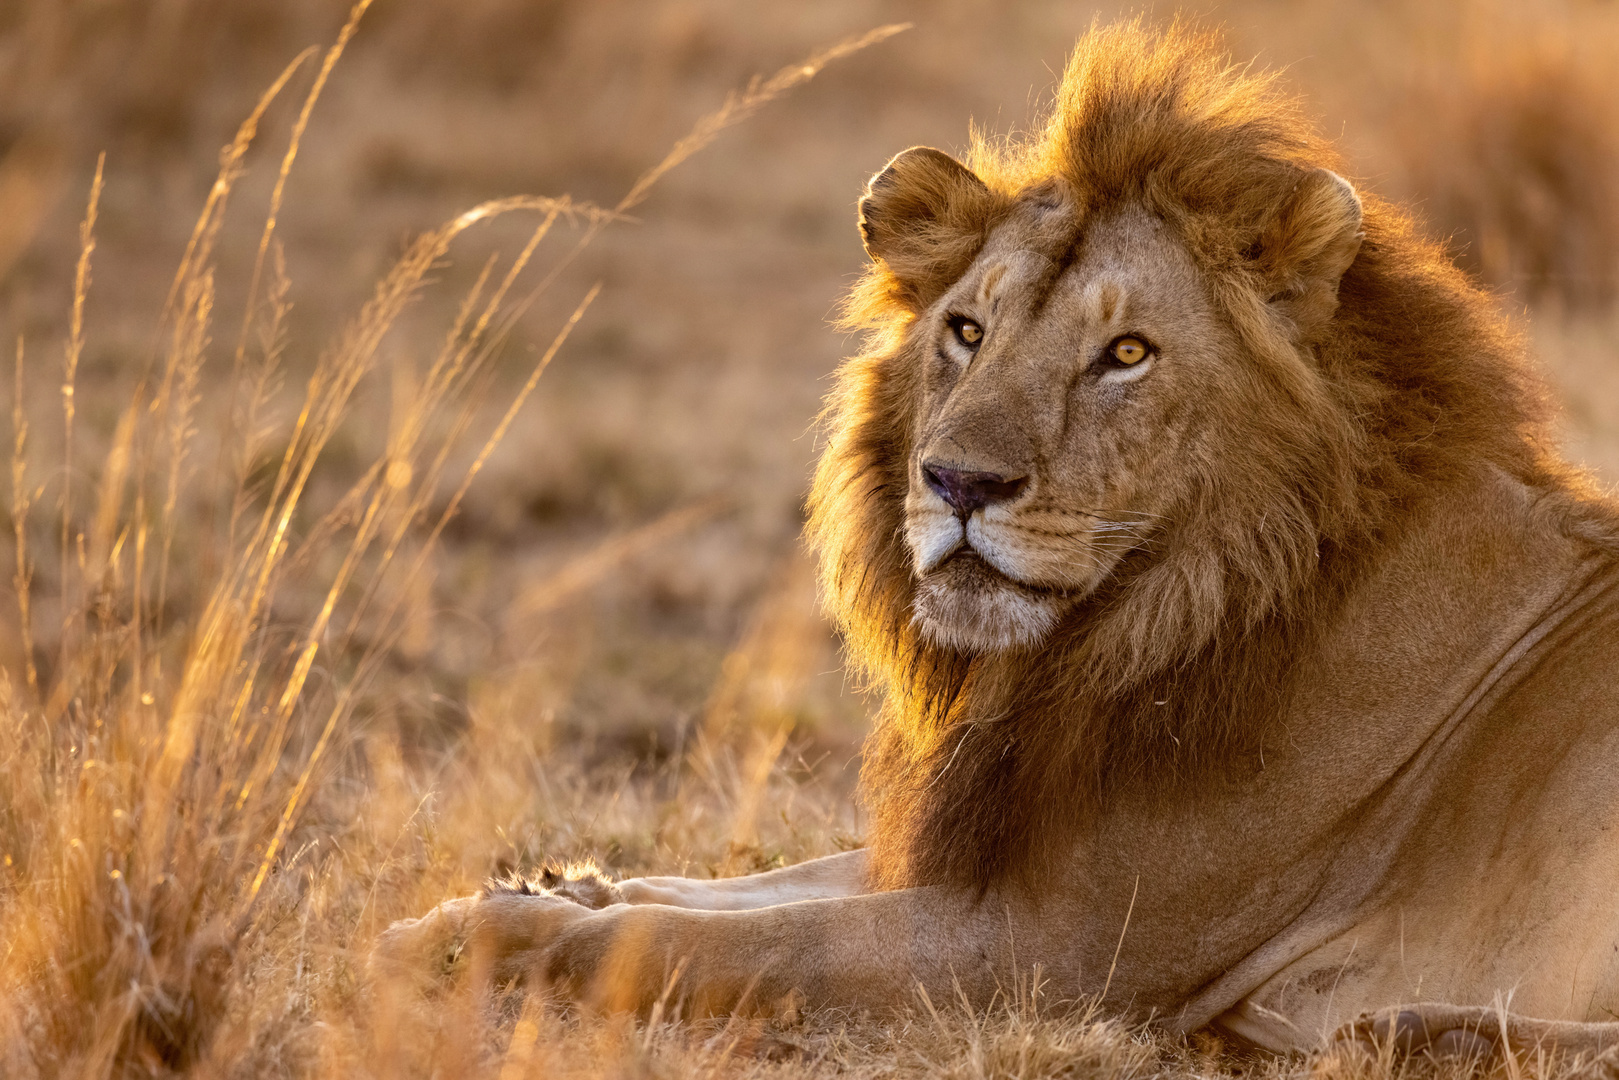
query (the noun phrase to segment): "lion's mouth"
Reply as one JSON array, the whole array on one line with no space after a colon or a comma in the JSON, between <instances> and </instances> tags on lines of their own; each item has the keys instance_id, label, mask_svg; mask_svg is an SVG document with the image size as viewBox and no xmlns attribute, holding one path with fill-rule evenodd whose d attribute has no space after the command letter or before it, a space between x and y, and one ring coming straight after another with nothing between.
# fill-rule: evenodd
<instances>
[{"instance_id":1,"label":"lion's mouth","mask_svg":"<svg viewBox=\"0 0 1619 1080\"><path fill-rule=\"evenodd\" d=\"M991 651L1034 644L1049 634L1072 602L1068 591L1026 584L1008 576L977 551L964 544L920 577L914 603L914 617L929 638L940 644L975 652Z\"/></svg>"},{"instance_id":2,"label":"lion's mouth","mask_svg":"<svg viewBox=\"0 0 1619 1080\"><path fill-rule=\"evenodd\" d=\"M956 585L981 589L998 588L1027 594L1031 598L1066 595L1071 590L1058 585L1052 587L1029 579L1013 528L1009 533L1005 523L990 523L979 514L966 521L953 514L913 513L907 517L906 540L911 550L918 579L949 587Z\"/></svg>"},{"instance_id":3,"label":"lion's mouth","mask_svg":"<svg viewBox=\"0 0 1619 1080\"><path fill-rule=\"evenodd\" d=\"M928 577L952 588L971 589L987 589L992 588L1016 591L1032 597L1061 597L1067 595L1065 590L1020 581L1008 575L993 564L967 542L963 540L956 550L947 556L928 572Z\"/></svg>"}]
</instances>

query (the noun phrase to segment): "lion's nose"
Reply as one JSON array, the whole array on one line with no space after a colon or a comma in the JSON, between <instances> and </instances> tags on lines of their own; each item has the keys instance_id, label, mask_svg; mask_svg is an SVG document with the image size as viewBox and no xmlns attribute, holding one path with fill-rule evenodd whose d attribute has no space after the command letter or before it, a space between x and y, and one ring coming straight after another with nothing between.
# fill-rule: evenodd
<instances>
[{"instance_id":1,"label":"lion's nose","mask_svg":"<svg viewBox=\"0 0 1619 1080\"><path fill-rule=\"evenodd\" d=\"M975 511L997 502L1007 501L1016 497L1027 484L1027 476L1009 477L993 472L959 470L927 462L922 469L926 483L962 517L968 517Z\"/></svg>"}]
</instances>

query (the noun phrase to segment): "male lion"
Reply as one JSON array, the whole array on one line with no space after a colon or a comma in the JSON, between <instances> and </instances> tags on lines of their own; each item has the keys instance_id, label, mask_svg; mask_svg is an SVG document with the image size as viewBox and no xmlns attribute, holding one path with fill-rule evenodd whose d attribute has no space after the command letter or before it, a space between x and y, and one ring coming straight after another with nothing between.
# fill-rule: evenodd
<instances>
[{"instance_id":1,"label":"male lion","mask_svg":"<svg viewBox=\"0 0 1619 1080\"><path fill-rule=\"evenodd\" d=\"M824 1006L903 1009L918 990L984 1002L1037 964L1055 998L1090 999L1188 1031L1212 1024L1272 1051L1393 1039L1403 1051L1477 1053L1538 1040L1596 1056L1618 1040L1619 976L1619 514L1550 455L1523 347L1485 296L1393 207L1357 192L1272 79L1231 67L1202 35L1129 26L1094 30L1078 44L1044 131L1021 142L974 146L965 165L934 149L906 150L874 177L859 209L871 266L847 305L869 346L840 370L807 532L821 559L826 600L858 661L888 688L862 776L873 817L869 848L751 877L722 881L561 877L453 902L388 932L384 952L407 957L465 940L479 979L531 974L561 994L609 1008L645 1009L668 992L695 1013Z\"/></svg>"}]
</instances>

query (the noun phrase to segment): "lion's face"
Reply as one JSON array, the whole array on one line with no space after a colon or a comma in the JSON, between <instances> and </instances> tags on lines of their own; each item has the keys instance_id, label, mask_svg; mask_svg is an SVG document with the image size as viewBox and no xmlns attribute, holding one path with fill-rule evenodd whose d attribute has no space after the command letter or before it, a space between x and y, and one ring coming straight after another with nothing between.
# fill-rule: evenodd
<instances>
[{"instance_id":1,"label":"lion's face","mask_svg":"<svg viewBox=\"0 0 1619 1080\"><path fill-rule=\"evenodd\" d=\"M912 575L911 614L925 636L941 646L979 653L1036 645L1130 558L1134 591L1165 620L1203 633L1234 573L1270 583L1251 591L1256 603L1315 554L1307 464L1321 455L1315 444L1340 421L1310 346L1336 310L1338 281L1360 248L1361 206L1352 186L1326 169L1284 171L1254 221L1215 254L1188 246L1185 217L1174 223L1141 193L1099 202L1056 177L998 194L962 164L936 150L917 148L899 155L873 180L861 205L861 229L887 304L910 313L880 367L876 404L905 450L903 487L893 460L876 495L891 501L903 491L903 537Z\"/></svg>"},{"instance_id":2,"label":"lion's face","mask_svg":"<svg viewBox=\"0 0 1619 1080\"><path fill-rule=\"evenodd\" d=\"M1077 248L1060 270L1050 251L1051 217L1072 213L1066 207L1034 204L1021 207L995 230L969 269L922 314L913 327L913 350L922 365L905 504L905 536L918 580L916 616L934 639L965 649L986 650L1037 643L1070 607L1087 596L1130 551L1151 544L1161 522L1188 496L1186 457L1210 452L1201 431L1237 350L1190 255L1162 222L1140 209L1123 210L1077 230Z\"/></svg>"}]
</instances>

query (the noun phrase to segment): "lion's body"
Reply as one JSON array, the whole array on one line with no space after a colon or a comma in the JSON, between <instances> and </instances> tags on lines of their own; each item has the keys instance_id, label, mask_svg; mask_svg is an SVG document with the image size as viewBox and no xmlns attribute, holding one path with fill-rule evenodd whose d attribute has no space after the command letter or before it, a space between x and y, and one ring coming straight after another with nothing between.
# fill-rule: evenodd
<instances>
[{"instance_id":1,"label":"lion's body","mask_svg":"<svg viewBox=\"0 0 1619 1080\"><path fill-rule=\"evenodd\" d=\"M1272 1050L1311 1046L1360 1012L1422 998L1587 1023L1619 1014L1619 660L1619 518L1548 456L1521 346L1486 298L1388 206L1362 199L1330 170L1336 162L1265 80L1231 71L1198 37L1126 27L1094 32L1079 46L1044 136L972 155L973 172L936 151L907 151L874 180L861 212L873 269L850 301L851 320L871 329L870 349L841 370L809 523L829 601L857 661L889 689L863 778L874 818L869 850L735 883L624 881L621 902L593 913L557 898L493 894L442 909L459 920L475 912L494 964L541 964L551 979L616 1005L646 1006L676 965L693 1007L906 1006L917 987L985 999L1037 964L1058 999L1106 995L1108 1005L1191 1029L1215 1022ZM1611 1029L1591 1026L1561 1036L1571 1048L1596 1048ZM398 940L432 937L426 923L398 929Z\"/></svg>"},{"instance_id":2,"label":"lion's body","mask_svg":"<svg viewBox=\"0 0 1619 1080\"><path fill-rule=\"evenodd\" d=\"M1310 907L1230 975L1220 990L1239 988L1250 995L1226 1024L1264 1044L1309 1045L1363 1011L1419 1000L1511 1009L1526 1016L1575 1021L1612 1021L1619 1013L1619 854L1619 711L1608 673L1619 670L1619 566L1568 532L1554 498L1496 477L1495 491L1456 491L1432 533L1390 559L1379 582L1352 606L1355 635L1326 653L1293 729L1316 744L1301 767L1315 774L1279 821L1314 837L1320 869Z\"/></svg>"}]
</instances>

